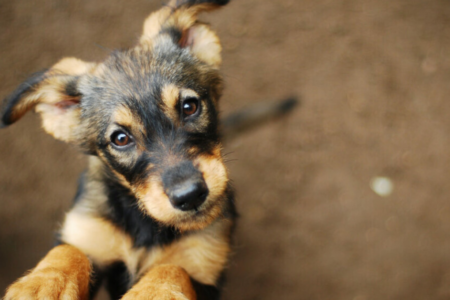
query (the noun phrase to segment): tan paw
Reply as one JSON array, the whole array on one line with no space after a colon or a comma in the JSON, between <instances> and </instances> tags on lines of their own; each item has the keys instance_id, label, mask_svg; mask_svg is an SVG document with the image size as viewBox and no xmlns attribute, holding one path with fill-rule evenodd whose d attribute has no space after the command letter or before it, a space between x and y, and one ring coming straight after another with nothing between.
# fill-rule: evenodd
<instances>
[{"instance_id":1,"label":"tan paw","mask_svg":"<svg viewBox=\"0 0 450 300\"><path fill-rule=\"evenodd\" d=\"M152 268L137 284L132 287L132 289L125 294L122 300L196 300L196 296L189 277L185 270L177 266L171 265L163 265Z\"/></svg>"},{"instance_id":2,"label":"tan paw","mask_svg":"<svg viewBox=\"0 0 450 300\"><path fill-rule=\"evenodd\" d=\"M167 284L163 284L157 288L151 287L148 289L135 290L131 290L123 296L122 300L181 300L192 300L189 298L180 291L178 287Z\"/></svg>"},{"instance_id":3,"label":"tan paw","mask_svg":"<svg viewBox=\"0 0 450 300\"><path fill-rule=\"evenodd\" d=\"M80 288L76 274L66 274L57 269L49 267L47 268L34 271L18 280L14 284L9 287L5 296L4 300L32 300L37 299L48 300L59 299L64 300L87 299L86 291L82 291L85 287ZM81 286L85 285L81 282Z\"/></svg>"}]
</instances>

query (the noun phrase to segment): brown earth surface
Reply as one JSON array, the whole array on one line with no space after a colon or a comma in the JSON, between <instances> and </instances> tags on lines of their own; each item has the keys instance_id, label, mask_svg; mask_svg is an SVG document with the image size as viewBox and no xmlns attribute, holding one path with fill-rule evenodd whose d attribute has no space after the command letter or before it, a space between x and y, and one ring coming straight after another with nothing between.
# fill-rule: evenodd
<instances>
[{"instance_id":1,"label":"brown earth surface","mask_svg":"<svg viewBox=\"0 0 450 300\"><path fill-rule=\"evenodd\" d=\"M227 113L267 99L276 99L293 94L301 95L302 105L287 118L266 124L237 138L226 145L231 176L238 193L238 205L241 215L237 232L235 252L229 267L224 299L341 299L360 300L383 299L450 299L450 100L450 3L446 0L279 0L234 0L229 6L204 18L217 29L224 46L223 72L227 86L222 102L222 112ZM70 147L43 134L37 115L30 114L0 134L0 291L32 266L52 247L53 236L75 193L77 176L85 168L85 159ZM144 18L161 4L158 0L148 0L44 0L0 0L0 97L6 96L28 75L51 65L64 56L74 56L87 60L101 60L113 49L131 46L138 38ZM377 176L388 176L395 186L391 196L380 197L370 189L370 181Z\"/></svg>"}]
</instances>

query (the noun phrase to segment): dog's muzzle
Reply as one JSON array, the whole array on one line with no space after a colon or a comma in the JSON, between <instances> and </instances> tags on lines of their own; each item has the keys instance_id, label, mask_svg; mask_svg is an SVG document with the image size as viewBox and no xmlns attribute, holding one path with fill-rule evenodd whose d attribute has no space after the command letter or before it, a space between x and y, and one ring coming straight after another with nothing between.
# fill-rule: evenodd
<instances>
[{"instance_id":1,"label":"dog's muzzle","mask_svg":"<svg viewBox=\"0 0 450 300\"><path fill-rule=\"evenodd\" d=\"M197 210L205 201L208 195L209 191L203 177L202 173L196 169L190 161L185 161L180 164L164 171L162 178L163 181L164 191L169 198L171 203L174 208L184 211Z\"/></svg>"}]
</instances>

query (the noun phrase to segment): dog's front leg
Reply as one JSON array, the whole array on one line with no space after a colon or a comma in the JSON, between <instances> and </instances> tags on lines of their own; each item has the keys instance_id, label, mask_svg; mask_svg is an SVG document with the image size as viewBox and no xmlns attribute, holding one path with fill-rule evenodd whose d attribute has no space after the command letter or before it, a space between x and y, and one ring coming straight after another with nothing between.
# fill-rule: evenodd
<instances>
[{"instance_id":1,"label":"dog's front leg","mask_svg":"<svg viewBox=\"0 0 450 300\"><path fill-rule=\"evenodd\" d=\"M73 300L77 299L84 300L88 298L90 274L91 272L91 265L89 260L81 251L74 247L69 245L60 245L51 250L30 273L18 280L8 288L5 298L5 300L28 299L47 299L51 300L56 299L62 299Z\"/></svg>"},{"instance_id":2,"label":"dog's front leg","mask_svg":"<svg viewBox=\"0 0 450 300\"><path fill-rule=\"evenodd\" d=\"M141 300L145 299L160 300L197 300L196 295L189 276L183 268L175 265L160 265L152 268L125 294L122 300Z\"/></svg>"}]
</instances>

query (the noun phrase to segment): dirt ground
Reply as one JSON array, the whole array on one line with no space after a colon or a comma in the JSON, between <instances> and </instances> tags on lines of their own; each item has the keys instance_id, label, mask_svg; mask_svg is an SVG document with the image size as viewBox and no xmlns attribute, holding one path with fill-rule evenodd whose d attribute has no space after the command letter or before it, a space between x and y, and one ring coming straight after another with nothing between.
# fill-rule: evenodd
<instances>
[{"instance_id":1,"label":"dirt ground","mask_svg":"<svg viewBox=\"0 0 450 300\"><path fill-rule=\"evenodd\" d=\"M229 267L224 299L334 299L366 300L379 299L450 299L450 116L450 6L447 0L279 0L234 0L228 7L205 18L217 29L224 46L223 72L227 86L221 109L226 113L261 101L296 94L302 98L301 106L287 118L262 126L226 144L231 175L238 193L238 205L241 215L237 232L235 252ZM54 233L71 203L78 174L84 169L85 161L76 151L44 134L36 115L30 114L0 134L0 291L32 266L51 248ZM41 0L0 0L0 97L6 96L28 75L51 65L66 55L94 61L102 60L111 49L131 46L138 38L144 18L161 4L159 0ZM386 176L392 180L395 188L390 196L380 197L370 189L370 181L377 176Z\"/></svg>"}]
</instances>

